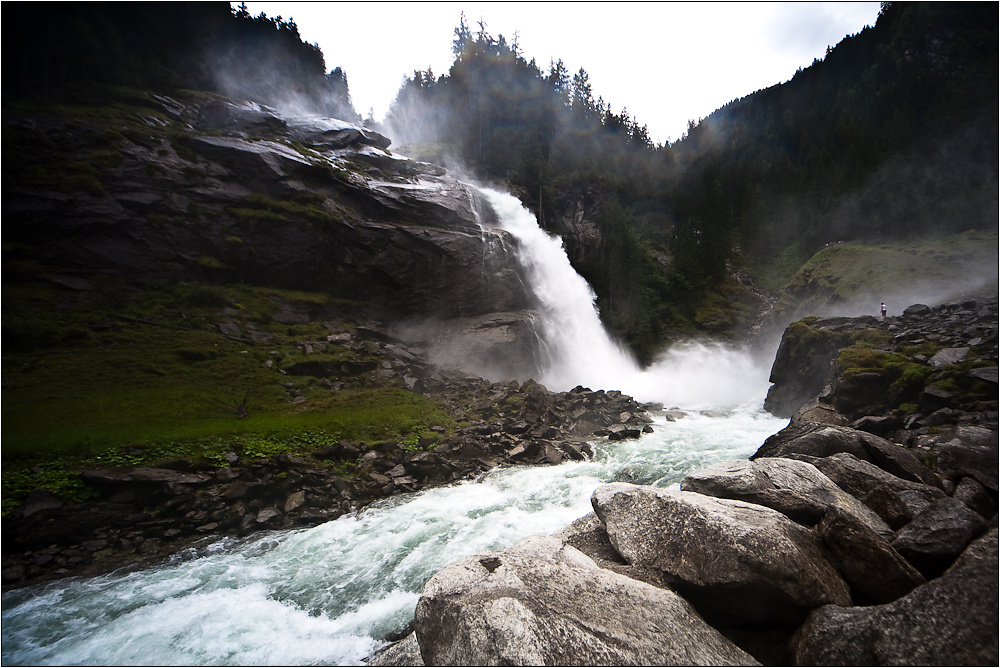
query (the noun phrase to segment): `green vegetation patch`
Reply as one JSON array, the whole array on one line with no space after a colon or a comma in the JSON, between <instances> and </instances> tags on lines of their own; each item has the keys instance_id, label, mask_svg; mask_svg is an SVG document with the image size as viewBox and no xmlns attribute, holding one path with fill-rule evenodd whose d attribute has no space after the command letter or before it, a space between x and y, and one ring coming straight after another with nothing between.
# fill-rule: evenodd
<instances>
[{"instance_id":1,"label":"green vegetation patch","mask_svg":"<svg viewBox=\"0 0 1000 668\"><path fill-rule=\"evenodd\" d=\"M843 244L830 246L813 255L790 279L776 308L779 313L793 313L796 308L822 312L839 304L871 302L873 315L880 300L890 300L894 294L905 294L917 285L929 291L946 291L957 283L968 284L970 267L996 267L998 240L996 231L985 235L972 230L959 234L883 245ZM896 305L903 308L909 304Z\"/></svg>"},{"instance_id":2,"label":"green vegetation patch","mask_svg":"<svg viewBox=\"0 0 1000 668\"><path fill-rule=\"evenodd\" d=\"M928 344L898 352L890 352L869 347L869 341L860 341L841 350L837 358L839 376L847 382L864 374L879 376L877 383L886 388L886 408L911 413L916 411L922 391L929 386L934 386L955 394L957 402L962 403L991 399L995 399L995 391L982 381L970 376L968 372L977 365L983 364L972 359L940 368L931 366L921 359L915 359L912 355L919 354L926 358L941 349L940 345Z\"/></svg>"},{"instance_id":3,"label":"green vegetation patch","mask_svg":"<svg viewBox=\"0 0 1000 668\"><path fill-rule=\"evenodd\" d=\"M792 323L787 327L784 337L791 361L809 364L814 360L822 357L829 352L850 345L858 334L854 331L838 332L811 326L818 320L814 317L809 317Z\"/></svg>"},{"instance_id":4,"label":"green vegetation patch","mask_svg":"<svg viewBox=\"0 0 1000 668\"><path fill-rule=\"evenodd\" d=\"M69 501L82 500L94 491L84 488L76 474L86 468L128 465L156 466L181 459L200 465L227 466L226 452L252 459L288 452L307 453L348 439L363 444L393 439L417 449L434 445L426 430L437 424L451 430L456 424L442 405L400 387L374 387L365 376L351 377L351 390L335 391L321 385L316 377L283 375L277 369L304 360L368 362L376 359L373 349L352 350L332 344L312 355L305 355L301 341L320 341L329 331L319 322L284 327L268 317L280 307L277 301L320 308L333 301L321 294L238 285L180 284L160 290L128 288L112 281L96 281L91 299L109 308L59 308L60 298L53 289L30 285L4 287L3 373L5 384L2 414L4 511L9 511L35 488L47 488ZM247 330L272 331L271 338L260 345L221 336L218 325L226 321ZM348 474L352 463L331 462L327 464ZM306 401L291 402L290 386Z\"/></svg>"},{"instance_id":5,"label":"green vegetation patch","mask_svg":"<svg viewBox=\"0 0 1000 668\"><path fill-rule=\"evenodd\" d=\"M245 198L246 206L238 207L231 207L227 210L239 220L246 221L279 222L287 222L293 219L304 219L311 222L325 224L335 222L336 218L320 205L326 199L314 193L303 193L290 200L274 200L262 194L254 193Z\"/></svg>"}]
</instances>

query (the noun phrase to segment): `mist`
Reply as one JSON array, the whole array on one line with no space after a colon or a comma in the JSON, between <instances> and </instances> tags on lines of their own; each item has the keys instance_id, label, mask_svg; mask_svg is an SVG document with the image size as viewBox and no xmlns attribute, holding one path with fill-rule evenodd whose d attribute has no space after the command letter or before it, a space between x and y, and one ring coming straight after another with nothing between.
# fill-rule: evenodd
<instances>
[{"instance_id":1,"label":"mist","mask_svg":"<svg viewBox=\"0 0 1000 668\"><path fill-rule=\"evenodd\" d=\"M835 161L790 155L783 128L745 133L748 121L773 124L775 98L788 96L802 113L797 126L815 145L835 143L830 114L810 117L811 108L792 94L810 81L836 81L846 67L831 55L788 84L737 101L690 128L687 137L672 146L653 146L645 129L623 109L619 115L591 91L586 72L568 73L559 61L544 74L534 63L523 63L505 39L468 32L446 77L419 71L404 79L384 123L376 127L411 157L445 166L459 179L473 173L505 183L539 216L521 225L520 203L493 201L494 208L510 208L503 227L518 243L499 249L484 231L484 253L515 253L523 268L534 303L530 312L500 314L492 323L477 319L408 323L409 337L430 342L432 360L490 378L535 376L551 389L621 389L642 399L672 405L711 405L747 401L767 387L767 373L780 335L789 322L805 316L875 316L882 301L894 316L913 303L933 305L997 291L995 125L971 125L921 142L885 144L892 149L872 160L835 162L862 150L837 152ZM649 354L673 336L668 318L707 306L740 258L763 262L791 247L806 260L815 250L848 248L935 233L955 233L974 228L983 230L975 251L916 248L893 255L899 266L890 273L883 261L862 272L793 277L750 348L738 349L711 342L690 342ZM357 122L343 71L317 96L287 83L300 77L278 49L252 77L238 52L216 54L222 86L231 93L263 99L289 113L333 116ZM605 331L594 291L600 292L604 315L649 364L641 368L629 348ZM575 228L585 224L597 237L573 244ZM810 174L805 186L784 186L798 173ZM744 141L739 165L726 150ZM851 140L863 143L871 127L861 125ZM585 199L595 205L585 215L573 207ZM547 235L541 228L560 232L568 243ZM676 324L680 330L701 326L701 321ZM838 54L854 49L846 39ZM760 171L747 175L745 163ZM574 266L594 282L589 286ZM704 378L739 379L720 383Z\"/></svg>"},{"instance_id":2,"label":"mist","mask_svg":"<svg viewBox=\"0 0 1000 668\"><path fill-rule=\"evenodd\" d=\"M542 230L534 216L512 195L489 189L482 190L498 214L500 227L509 232L517 241L515 252L524 269L528 288L537 302L537 316L533 325L539 341L537 380L553 391L567 391L579 385L592 389L619 390L641 401L692 409L747 405L761 405L766 394L773 350L756 353L750 349L728 346L721 343L691 341L675 345L661 354L652 365L642 368L624 346L609 335L601 322L593 290L570 264L561 239Z\"/></svg>"},{"instance_id":3,"label":"mist","mask_svg":"<svg viewBox=\"0 0 1000 668\"><path fill-rule=\"evenodd\" d=\"M238 38L228 39L218 36L204 47L204 68L213 88L230 97L251 100L269 105L289 115L330 117L353 123L361 123L361 117L354 109L345 72L338 67L327 73L323 54L318 45L302 41L294 21L268 17L263 13L253 17L243 7L234 11L233 20L227 29Z\"/></svg>"}]
</instances>

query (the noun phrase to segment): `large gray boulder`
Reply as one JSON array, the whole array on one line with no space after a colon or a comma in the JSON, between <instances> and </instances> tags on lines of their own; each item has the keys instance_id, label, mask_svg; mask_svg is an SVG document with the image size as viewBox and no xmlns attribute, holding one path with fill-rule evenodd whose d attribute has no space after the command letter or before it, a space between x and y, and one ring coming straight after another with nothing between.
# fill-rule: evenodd
<instances>
[{"instance_id":1,"label":"large gray boulder","mask_svg":"<svg viewBox=\"0 0 1000 668\"><path fill-rule=\"evenodd\" d=\"M987 527L987 520L957 499L946 497L938 500L898 532L892 542L893 547L926 575L933 577L950 565L972 540Z\"/></svg>"},{"instance_id":2,"label":"large gray boulder","mask_svg":"<svg viewBox=\"0 0 1000 668\"><path fill-rule=\"evenodd\" d=\"M597 516L604 522L611 543L630 564L658 568L668 581L692 603L722 610L739 618L798 623L810 610L826 603L851 604L848 586L824 555L818 540L812 532L770 508L729 499L718 499L695 493L616 483L597 487L591 498Z\"/></svg>"},{"instance_id":3,"label":"large gray boulder","mask_svg":"<svg viewBox=\"0 0 1000 668\"><path fill-rule=\"evenodd\" d=\"M800 629L791 643L790 655L795 665L998 665L998 655L998 533L996 527L970 545L955 564L941 577L921 586L897 601L883 605L847 608L831 605L814 611Z\"/></svg>"},{"instance_id":4,"label":"large gray boulder","mask_svg":"<svg viewBox=\"0 0 1000 668\"><path fill-rule=\"evenodd\" d=\"M639 581L659 587L663 587L663 577L661 572L655 568L629 564L612 545L605 526L595 513L591 512L553 534L552 537L579 550L595 561L599 567Z\"/></svg>"},{"instance_id":5,"label":"large gray boulder","mask_svg":"<svg viewBox=\"0 0 1000 668\"><path fill-rule=\"evenodd\" d=\"M859 500L845 492L814 466L806 462L782 458L761 458L753 461L737 460L716 463L703 470L686 476L681 483L681 489L721 498L736 499L765 506L781 512L796 522L812 526L819 522L830 509L835 508L855 517L879 535L890 536L893 532L882 519Z\"/></svg>"},{"instance_id":6,"label":"large gray boulder","mask_svg":"<svg viewBox=\"0 0 1000 668\"><path fill-rule=\"evenodd\" d=\"M863 461L848 453L839 453L826 457L795 456L812 464L847 493L863 500L891 526L897 521L897 513L904 513L904 524L924 510L937 499L943 498L947 495L938 487L925 485L900 478L867 461ZM898 505L883 511L884 505L869 503L868 497L874 494L875 496L889 494Z\"/></svg>"},{"instance_id":7,"label":"large gray boulder","mask_svg":"<svg viewBox=\"0 0 1000 668\"><path fill-rule=\"evenodd\" d=\"M819 457L826 457L839 453L848 453L861 460L870 462L900 478L941 488L941 482L913 453L899 445L871 433L843 426L801 422L790 426L767 439L751 459L766 457L786 457L797 454Z\"/></svg>"},{"instance_id":8,"label":"large gray boulder","mask_svg":"<svg viewBox=\"0 0 1000 668\"><path fill-rule=\"evenodd\" d=\"M837 332L856 327L850 318L832 318L816 321L809 325L802 322L791 323L784 331L770 372L769 381L773 384L770 388L764 403L764 409L779 417L790 417L802 406L817 397L829 381L831 364L844 344L844 339Z\"/></svg>"},{"instance_id":9,"label":"large gray boulder","mask_svg":"<svg viewBox=\"0 0 1000 668\"><path fill-rule=\"evenodd\" d=\"M930 450L935 457L938 473L955 481L967 476L976 478L982 485L996 494L998 489L998 434L996 430L976 425L958 425L950 429L916 437L917 445Z\"/></svg>"},{"instance_id":10,"label":"large gray boulder","mask_svg":"<svg viewBox=\"0 0 1000 668\"><path fill-rule=\"evenodd\" d=\"M814 457L824 457L840 452L847 452L862 460L870 461L863 442L852 432L856 430L845 431L837 425L799 420L795 420L782 430L767 438L755 454L750 459L769 457L786 457L790 455L806 455Z\"/></svg>"},{"instance_id":11,"label":"large gray boulder","mask_svg":"<svg viewBox=\"0 0 1000 668\"><path fill-rule=\"evenodd\" d=\"M422 318L417 321L396 325L394 333L402 340L418 343L428 348L430 363L444 367L460 367L466 372L486 378L515 378L524 381L537 374L538 366L536 362L538 341L534 329L535 313L527 308L515 311L490 313L444 320Z\"/></svg>"},{"instance_id":12,"label":"large gray boulder","mask_svg":"<svg viewBox=\"0 0 1000 668\"><path fill-rule=\"evenodd\" d=\"M974 510L984 517L989 518L993 516L997 510L997 504L984 486L972 477L966 477L961 479L953 494L953 498L960 500L971 509Z\"/></svg>"},{"instance_id":13,"label":"large gray boulder","mask_svg":"<svg viewBox=\"0 0 1000 668\"><path fill-rule=\"evenodd\" d=\"M822 540L829 559L850 586L857 604L887 603L899 598L925 582L923 575L901 555L897 552L886 538L877 534L855 516L833 507L816 527L816 531Z\"/></svg>"},{"instance_id":14,"label":"large gray boulder","mask_svg":"<svg viewBox=\"0 0 1000 668\"><path fill-rule=\"evenodd\" d=\"M755 660L703 621L689 603L671 591L654 587L599 568L590 557L552 537L531 537L504 551L467 557L440 571L426 584L415 610L415 629L424 665L759 665Z\"/></svg>"}]
</instances>

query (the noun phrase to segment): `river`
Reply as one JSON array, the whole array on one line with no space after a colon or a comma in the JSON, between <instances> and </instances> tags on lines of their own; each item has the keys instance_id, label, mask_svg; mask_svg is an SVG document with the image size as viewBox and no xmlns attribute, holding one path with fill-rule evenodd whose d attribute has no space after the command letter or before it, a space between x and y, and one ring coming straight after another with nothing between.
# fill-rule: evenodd
<instances>
[{"instance_id":1,"label":"river","mask_svg":"<svg viewBox=\"0 0 1000 668\"><path fill-rule=\"evenodd\" d=\"M541 303L540 335L546 346L542 381L552 390L566 390L576 385L621 390L643 400L683 409L687 415L671 422L665 413L657 413L653 432L629 442L593 441L594 459L551 466L525 466L493 470L478 480L386 499L355 513L313 528L261 534L245 540L222 539L200 555L180 554L162 567L90 578L72 578L7 592L2 599L2 662L7 665L354 665L385 644L382 638L407 626L424 583L438 570L463 556L507 547L530 535L552 533L591 511L590 495L598 485L615 480L668 487L714 461L745 458L787 423L760 409L767 387L767 369L746 352L717 344L693 343L673 348L649 369L642 369L602 330L589 287L570 267L558 239L546 235L512 197L486 190L504 225L518 240L526 272Z\"/></svg>"}]
</instances>

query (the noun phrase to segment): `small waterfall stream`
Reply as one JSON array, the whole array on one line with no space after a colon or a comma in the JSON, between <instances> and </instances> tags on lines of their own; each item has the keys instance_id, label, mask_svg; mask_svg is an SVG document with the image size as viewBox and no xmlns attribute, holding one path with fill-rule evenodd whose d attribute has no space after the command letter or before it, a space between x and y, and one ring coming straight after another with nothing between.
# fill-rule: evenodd
<instances>
[{"instance_id":1,"label":"small waterfall stream","mask_svg":"<svg viewBox=\"0 0 1000 668\"><path fill-rule=\"evenodd\" d=\"M492 471L481 480L394 497L372 505L360 512L313 528L264 534L245 541L221 540L199 558L181 555L160 568L88 578L72 578L8 592L2 598L2 663L8 665L354 665L386 643L381 639L408 624L423 584L435 572L462 556L506 547L529 535L551 533L590 511L590 493L602 482L623 481L661 486L674 485L689 472L719 460L746 457L787 422L760 411L768 376L742 352L706 343L674 348L650 369L642 370L602 329L590 287L571 268L559 240L546 234L512 196L485 190L505 229L518 239L525 272L543 308L538 319L546 356L543 383L558 391L578 385L621 390L643 400L689 409L713 409L672 422L659 415L652 433L628 442L595 441L593 460L543 467L517 467Z\"/></svg>"}]
</instances>

